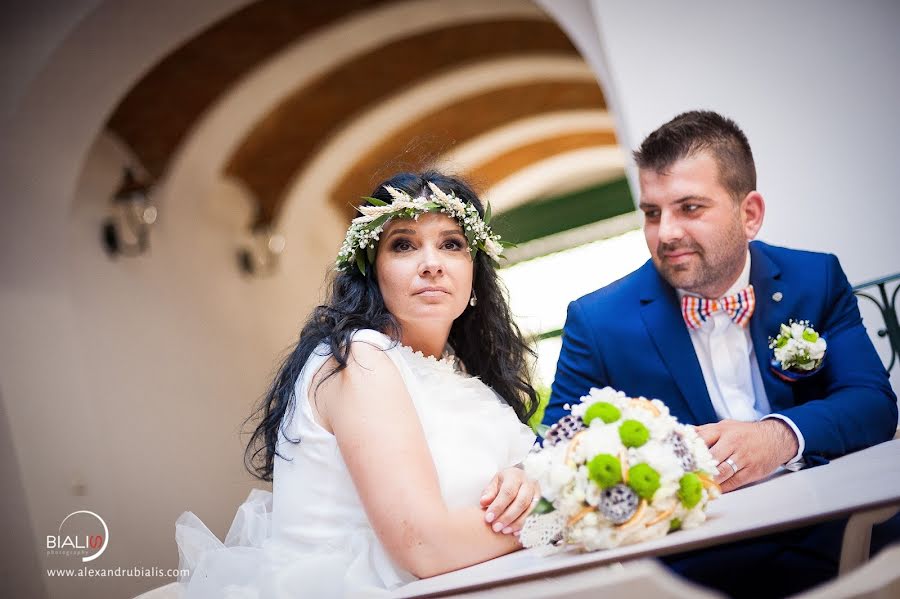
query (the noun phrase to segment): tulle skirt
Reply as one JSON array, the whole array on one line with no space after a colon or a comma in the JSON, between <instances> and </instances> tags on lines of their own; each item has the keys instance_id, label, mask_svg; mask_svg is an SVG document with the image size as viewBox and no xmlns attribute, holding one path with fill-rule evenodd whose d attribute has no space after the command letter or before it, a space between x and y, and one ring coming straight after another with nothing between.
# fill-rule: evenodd
<instances>
[{"instance_id":1,"label":"tulle skirt","mask_svg":"<svg viewBox=\"0 0 900 599\"><path fill-rule=\"evenodd\" d=\"M370 527L361 527L326 545L306 546L293 540L273 538L271 522L272 494L256 488L239 508L223 544L192 512L186 512L176 521L176 534L181 568L190 570L191 574L179 580L183 597L187 599L268 599L348 597L387 597L389 590L416 579L411 575L398 570L390 560Z\"/></svg>"}]
</instances>

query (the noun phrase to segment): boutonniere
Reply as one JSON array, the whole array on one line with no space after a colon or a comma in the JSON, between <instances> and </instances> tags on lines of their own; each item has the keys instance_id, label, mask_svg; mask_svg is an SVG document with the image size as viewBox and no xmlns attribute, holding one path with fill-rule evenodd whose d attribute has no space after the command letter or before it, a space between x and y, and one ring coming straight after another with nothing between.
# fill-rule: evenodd
<instances>
[{"instance_id":1,"label":"boutonniere","mask_svg":"<svg viewBox=\"0 0 900 599\"><path fill-rule=\"evenodd\" d=\"M774 350L774 357L772 361L773 370L782 378L790 382L809 376L818 371L824 360L827 344L824 338L811 326L809 321L805 320L796 321L791 320L786 324L781 324L779 333L775 338L769 337L769 348Z\"/></svg>"}]
</instances>

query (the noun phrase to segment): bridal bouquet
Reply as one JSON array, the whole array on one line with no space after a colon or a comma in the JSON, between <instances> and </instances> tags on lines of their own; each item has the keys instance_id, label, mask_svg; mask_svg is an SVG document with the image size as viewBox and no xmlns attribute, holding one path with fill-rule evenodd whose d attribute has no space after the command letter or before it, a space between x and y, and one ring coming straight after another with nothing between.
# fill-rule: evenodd
<instances>
[{"instance_id":1,"label":"bridal bouquet","mask_svg":"<svg viewBox=\"0 0 900 599\"><path fill-rule=\"evenodd\" d=\"M520 542L526 547L553 545L573 546L588 551L611 548L660 537L680 528L693 528L705 521L705 509L708 501L719 496L720 491L713 478L717 473L717 464L703 441L690 426L679 424L661 401L626 397L624 393L607 388L591 390L566 416L548 430L543 448L528 455L523 465L528 476L540 482L542 496L520 533Z\"/></svg>"}]
</instances>

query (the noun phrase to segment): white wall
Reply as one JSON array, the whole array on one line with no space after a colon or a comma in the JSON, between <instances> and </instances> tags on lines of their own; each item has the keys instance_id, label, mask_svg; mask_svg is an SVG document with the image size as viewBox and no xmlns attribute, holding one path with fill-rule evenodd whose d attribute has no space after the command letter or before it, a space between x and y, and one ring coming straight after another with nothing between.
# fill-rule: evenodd
<instances>
[{"instance_id":1,"label":"white wall","mask_svg":"<svg viewBox=\"0 0 900 599\"><path fill-rule=\"evenodd\" d=\"M174 519L187 508L196 511L218 535L223 536L237 506L254 484L242 467L243 446L238 427L264 389L279 347L273 347L259 331L272 315L254 280L240 276L235 259L236 242L251 216L237 195L238 189L218 188L218 218L208 218L203 203L164 188L155 191L162 211L148 255L111 261L98 246L98 229L121 174L122 154L105 135L91 149L69 219L66 268L72 313L72 333L81 343L78 360L84 379L81 393L73 392L71 399L92 412L90 426L96 435L96 455L71 455L60 461L57 444L47 444L53 456L42 468L53 469L62 487L73 475L88 488L84 500L102 514L119 543L109 549L102 567L137 564L173 567L178 559L173 545ZM135 591L139 581L118 581L122 590ZM103 594L113 592L104 582Z\"/></svg>"},{"instance_id":2,"label":"white wall","mask_svg":"<svg viewBox=\"0 0 900 599\"><path fill-rule=\"evenodd\" d=\"M193 509L222 537L237 505L254 484L241 466L243 446L237 429L261 393L279 350L260 332L274 315L255 282L239 275L233 253L250 216L236 188L217 187L217 218L210 218L196 198L173 195L164 187L154 192L162 211L148 256L110 260L101 249L99 229L127 159L111 138L102 135L89 152L70 207L65 212L58 263L44 266L55 271L48 293L18 287L3 287L3 391L37 541L55 532L61 518L76 509L89 509L101 514L110 528L110 546L96 567L175 567L174 520L184 509ZM90 590L102 596L128 596L161 581L121 578L97 580L41 578L48 582L52 597L82 597ZM44 556L44 567L72 566L63 559ZM22 269L37 264L26 258Z\"/></svg>"},{"instance_id":3,"label":"white wall","mask_svg":"<svg viewBox=\"0 0 900 599\"><path fill-rule=\"evenodd\" d=\"M113 143L98 137L111 110L142 72L183 40L236 7L241 2L137 2L71 2L43 11L23 6L2 24L2 54L14 68L3 70L0 134L0 193L4 218L0 220L0 388L16 468L4 461L4 529L22 531L16 550L33 553L42 568L63 565L46 555L42 539L57 531L62 518L78 508L100 512L110 527L109 548L95 566L175 567L174 518L185 508L195 509L220 535L251 482L241 468L241 446L236 429L266 379L277 349L253 333L267 313L250 283L240 278L234 265L234 233L227 217L219 221L199 217L194 197L178 203L159 191L163 206L150 257L110 263L100 250L98 228L103 210L117 182L122 157ZM38 584L52 597L127 596L161 581L136 579L49 579L20 560L4 576L4 589L28 597Z\"/></svg>"},{"instance_id":4,"label":"white wall","mask_svg":"<svg viewBox=\"0 0 900 599\"><path fill-rule=\"evenodd\" d=\"M727 3L705 0L682 3L659 0L545 0L539 3L561 23L594 67L617 119L619 137L625 146L634 150L648 133L680 112L699 108L716 110L735 119L749 136L757 164L758 187L767 201L767 216L759 238L779 245L837 253L852 284L900 272L900 200L900 115L900 4L892 0L868 0L850 3L837 0L762 1L750 3ZM873 309L860 304L871 330L883 322ZM894 368L894 389L900 389L900 368ZM875 339L879 349L886 353L886 340Z\"/></svg>"}]
</instances>

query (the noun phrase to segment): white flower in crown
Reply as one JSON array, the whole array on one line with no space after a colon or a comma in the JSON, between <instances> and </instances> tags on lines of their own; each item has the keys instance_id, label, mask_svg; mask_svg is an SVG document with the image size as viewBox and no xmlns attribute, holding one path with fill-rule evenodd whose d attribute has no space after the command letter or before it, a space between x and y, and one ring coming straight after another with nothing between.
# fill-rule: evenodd
<instances>
[{"instance_id":1,"label":"white flower in crown","mask_svg":"<svg viewBox=\"0 0 900 599\"><path fill-rule=\"evenodd\" d=\"M487 205L483 219L473 204L464 202L451 193L446 193L432 182L428 182L430 194L413 198L408 194L391 186L383 186L394 202L388 203L372 198L366 198L370 203L357 208L362 215L353 219L337 256L335 264L336 269L346 271L354 265L365 275L367 264L374 262L375 250L380 233L391 218L410 218L417 219L419 215L430 212L441 212L457 220L469 243L469 249L473 258L479 250L485 252L493 261L498 262L502 256L504 245L500 236L493 234L489 226L491 207Z\"/></svg>"},{"instance_id":2,"label":"white flower in crown","mask_svg":"<svg viewBox=\"0 0 900 599\"><path fill-rule=\"evenodd\" d=\"M769 339L769 347L773 350L775 361L780 369L802 374L816 370L823 362L827 346L826 340L810 325L808 320L790 321L786 324L782 324L777 336Z\"/></svg>"}]
</instances>

